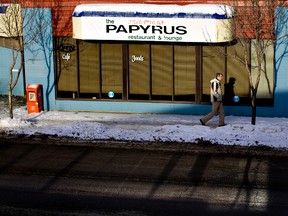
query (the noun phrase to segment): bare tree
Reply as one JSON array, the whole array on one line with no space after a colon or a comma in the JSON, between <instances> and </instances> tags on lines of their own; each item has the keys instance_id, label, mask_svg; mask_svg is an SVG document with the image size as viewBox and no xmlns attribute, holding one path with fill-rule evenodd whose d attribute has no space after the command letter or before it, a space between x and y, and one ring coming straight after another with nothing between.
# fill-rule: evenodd
<instances>
[{"instance_id":1,"label":"bare tree","mask_svg":"<svg viewBox=\"0 0 288 216\"><path fill-rule=\"evenodd\" d=\"M8 101L9 117L13 120L13 103L12 98L13 94L13 90L16 86L18 82L21 72L23 72L25 64L24 53L24 48L30 45L40 33L39 27L34 25L33 25L35 18L39 15L36 7L28 10L22 10L25 6L21 4L21 1L13 1L13 4L0 4L4 10L0 17L0 37L4 37L12 41L10 48L11 48L11 55L12 59L11 64L9 71L8 94ZM23 36L24 31L30 33L25 35L25 40Z\"/></svg>"},{"instance_id":2,"label":"bare tree","mask_svg":"<svg viewBox=\"0 0 288 216\"><path fill-rule=\"evenodd\" d=\"M249 78L249 84L252 109L252 117L251 122L254 126L256 123L256 109L257 105L256 101L258 88L260 83L261 75L266 75L266 58L267 50L273 46L275 41L275 24L276 16L281 16L275 12L276 7L285 5L285 0L246 0L242 1L234 0L229 2L235 9L235 13L233 29L236 34L237 43L241 45L243 53L240 54L236 52L232 53L234 57L244 64L247 73ZM253 57L253 64L251 64L250 58ZM271 93L272 89L270 89Z\"/></svg>"}]
</instances>

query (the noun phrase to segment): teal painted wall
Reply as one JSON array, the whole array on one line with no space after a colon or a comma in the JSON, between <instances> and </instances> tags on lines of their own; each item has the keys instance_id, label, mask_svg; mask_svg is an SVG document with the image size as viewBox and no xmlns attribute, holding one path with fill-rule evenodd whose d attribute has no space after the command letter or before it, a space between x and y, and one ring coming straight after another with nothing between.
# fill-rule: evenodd
<instances>
[{"instance_id":1,"label":"teal painted wall","mask_svg":"<svg viewBox=\"0 0 288 216\"><path fill-rule=\"evenodd\" d=\"M274 100L275 106L274 113L278 115L288 117L288 7L280 7L276 9L276 13L278 18L276 22L276 33L275 56L275 61L274 65L275 71L275 91Z\"/></svg>"},{"instance_id":2,"label":"teal painted wall","mask_svg":"<svg viewBox=\"0 0 288 216\"><path fill-rule=\"evenodd\" d=\"M12 53L11 49L2 47L0 47L0 90L0 94L7 94L8 90L8 85L10 77L10 68L12 65ZM19 79L19 80L13 91L13 94L18 96L22 96L24 94L23 77L23 73L21 73ZM15 69L19 68L19 64L16 64ZM13 72L13 76L16 77L16 73Z\"/></svg>"},{"instance_id":3,"label":"teal painted wall","mask_svg":"<svg viewBox=\"0 0 288 216\"><path fill-rule=\"evenodd\" d=\"M110 112L115 112L138 113L158 113L165 114L163 113L183 114L187 114L202 115L206 114L211 111L211 105L186 104L161 103L157 103L153 102L154 103L134 102L121 102L117 101L113 102L107 101L106 102L102 101L97 102L95 101L61 100L56 100L56 110L85 111ZM251 112L251 107L230 106L232 107L225 107L225 111L227 115L234 115L249 116Z\"/></svg>"},{"instance_id":4,"label":"teal painted wall","mask_svg":"<svg viewBox=\"0 0 288 216\"><path fill-rule=\"evenodd\" d=\"M53 49L53 44L52 29L51 25L52 21L51 17L51 9L37 9L37 15L30 24L33 26L42 25L42 30L41 35L38 35L34 40L25 50L25 59L28 60L25 64L26 74L26 86L29 84L41 84L43 91L43 97L44 109L47 110L55 109L55 99L54 76ZM35 13L34 9L25 9L31 12ZM27 26L27 30L32 27ZM30 33L25 31L25 35Z\"/></svg>"},{"instance_id":5,"label":"teal painted wall","mask_svg":"<svg viewBox=\"0 0 288 216\"><path fill-rule=\"evenodd\" d=\"M19 96L24 96L26 88L28 84L41 84L43 88L43 92L44 106L45 110L50 109L50 104L55 105L55 101L54 76L53 53L53 46L51 20L51 9L23 9L23 13L26 19L24 17L24 41L28 40L29 36L26 35L31 35L31 28L37 28L34 26L41 25L42 27L42 34L37 37L31 42L27 43L25 47L24 53L25 57L25 68L26 86L24 86L23 72L22 72L19 80L16 87L13 91L13 94ZM0 47L0 55L1 59L0 64L0 94L7 94L7 89L9 78L9 68L11 67L12 59L11 49ZM33 20L29 19L29 23L25 23L28 17L30 17L29 13L32 14L33 12ZM36 16L34 15L37 10ZM19 64L19 57L18 62Z\"/></svg>"}]
</instances>

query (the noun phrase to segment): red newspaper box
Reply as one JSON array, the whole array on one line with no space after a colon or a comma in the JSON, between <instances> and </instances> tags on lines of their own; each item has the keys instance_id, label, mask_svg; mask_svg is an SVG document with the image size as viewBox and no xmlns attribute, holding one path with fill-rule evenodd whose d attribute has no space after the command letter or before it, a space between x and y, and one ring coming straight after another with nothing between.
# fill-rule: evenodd
<instances>
[{"instance_id":1,"label":"red newspaper box","mask_svg":"<svg viewBox=\"0 0 288 216\"><path fill-rule=\"evenodd\" d=\"M28 114L29 113L41 112L43 109L43 103L42 90L42 86L39 84L28 84L27 88L26 89L26 98Z\"/></svg>"}]
</instances>

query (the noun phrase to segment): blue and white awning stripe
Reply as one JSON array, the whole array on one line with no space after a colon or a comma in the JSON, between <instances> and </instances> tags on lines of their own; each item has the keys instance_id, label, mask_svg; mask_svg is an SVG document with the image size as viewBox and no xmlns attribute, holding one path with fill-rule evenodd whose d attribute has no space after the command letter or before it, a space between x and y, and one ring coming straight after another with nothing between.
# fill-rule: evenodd
<instances>
[{"instance_id":1,"label":"blue and white awning stripe","mask_svg":"<svg viewBox=\"0 0 288 216\"><path fill-rule=\"evenodd\" d=\"M8 7L8 5L0 5L0 14L5 14Z\"/></svg>"},{"instance_id":2,"label":"blue and white awning stripe","mask_svg":"<svg viewBox=\"0 0 288 216\"><path fill-rule=\"evenodd\" d=\"M227 15L214 13L216 14L210 14L198 13L200 14L195 13L191 14L192 13L186 14L188 13L177 13L173 14L163 13L154 13L126 12L114 12L104 11L106 12L98 11L83 11L79 13L73 13L73 17L100 17L138 17L157 18L199 18L204 19L202 18L213 19L227 19Z\"/></svg>"},{"instance_id":3,"label":"blue and white awning stripe","mask_svg":"<svg viewBox=\"0 0 288 216\"><path fill-rule=\"evenodd\" d=\"M114 4L114 8L107 4L83 4L76 7L73 13L73 17L126 17L159 18L190 18L213 19L227 19L233 17L233 9L227 5L207 4L200 4L180 6L178 5L161 5L139 4Z\"/></svg>"}]
</instances>

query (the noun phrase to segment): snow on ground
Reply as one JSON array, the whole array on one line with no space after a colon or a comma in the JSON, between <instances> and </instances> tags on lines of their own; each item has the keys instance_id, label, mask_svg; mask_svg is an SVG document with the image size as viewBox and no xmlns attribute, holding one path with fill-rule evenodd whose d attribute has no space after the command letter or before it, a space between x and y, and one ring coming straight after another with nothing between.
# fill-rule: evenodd
<instances>
[{"instance_id":1,"label":"snow on ground","mask_svg":"<svg viewBox=\"0 0 288 216\"><path fill-rule=\"evenodd\" d=\"M269 118L257 117L256 121L256 125L251 125L251 117L246 117L226 116L225 120L227 125L223 127L217 127L218 116L213 118L206 126L202 126L199 121L201 116L192 115L160 114L128 114L110 113L53 111L27 114L26 106L21 106L14 109L14 118L11 120L8 116L8 111L4 108L0 110L0 132L4 132L12 134L25 134L29 135L38 134L65 136L87 140L108 139L135 141L163 141L196 143L200 140L206 140L214 143L228 145L254 146L263 145L278 148L288 148L288 118Z\"/></svg>"}]
</instances>

